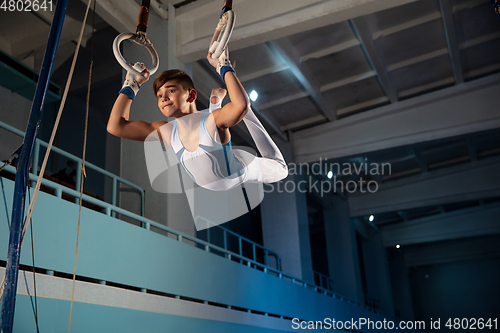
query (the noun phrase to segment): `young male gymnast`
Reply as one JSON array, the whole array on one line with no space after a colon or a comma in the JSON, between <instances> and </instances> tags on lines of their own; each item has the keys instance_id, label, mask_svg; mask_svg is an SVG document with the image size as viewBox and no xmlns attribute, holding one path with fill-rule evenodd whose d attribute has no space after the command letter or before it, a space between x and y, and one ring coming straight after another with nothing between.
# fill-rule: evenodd
<instances>
[{"instance_id":1,"label":"young male gymnast","mask_svg":"<svg viewBox=\"0 0 500 333\"><path fill-rule=\"evenodd\" d=\"M201 187L215 191L228 190L246 182L270 183L279 181L287 176L288 172L287 166L280 151L251 109L248 97L231 66L226 49L218 59L212 59L212 53L207 54L207 58L225 82L231 101L222 108L222 101L226 94L226 90L221 88L212 90L209 112L199 112L196 107L197 92L189 75L182 70L170 70L162 72L154 81L154 92L158 100L158 106L163 115L176 118L173 122L157 121L150 123L142 121L130 121L129 116L131 104L141 85L149 79L149 72L142 64L138 64L143 70L141 74L137 74L128 72L123 87L116 100L110 115L107 128L109 133L122 138L143 141L154 131L158 131L160 139L173 149L183 167L191 179ZM232 149L230 129L241 121L245 123L262 157L257 157L241 149Z\"/></svg>"}]
</instances>

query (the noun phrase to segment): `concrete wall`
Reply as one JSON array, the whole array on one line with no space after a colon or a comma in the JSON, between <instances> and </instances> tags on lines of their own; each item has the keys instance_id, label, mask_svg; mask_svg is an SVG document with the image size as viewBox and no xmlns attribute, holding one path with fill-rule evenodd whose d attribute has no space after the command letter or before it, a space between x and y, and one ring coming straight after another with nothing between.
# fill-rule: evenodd
<instances>
[{"instance_id":1,"label":"concrete wall","mask_svg":"<svg viewBox=\"0 0 500 333\"><path fill-rule=\"evenodd\" d=\"M335 291L342 295L360 302L364 302L361 286L360 268L358 258L358 249L356 239L356 233L354 225L350 220L348 203L335 196L333 209L324 210L325 234L330 277L335 281Z\"/></svg>"},{"instance_id":2,"label":"concrete wall","mask_svg":"<svg viewBox=\"0 0 500 333\"><path fill-rule=\"evenodd\" d=\"M500 311L500 306L497 301L500 297L500 287L498 283L498 277L500 273L500 258L484 258L475 260L416 267L411 272L410 276L416 319L429 321L430 318L441 319L441 330L448 329L445 325L448 318L459 318L468 318L471 325L471 318L484 318L485 322L490 318L497 318ZM471 330L458 329L457 332L470 332Z\"/></svg>"},{"instance_id":3,"label":"concrete wall","mask_svg":"<svg viewBox=\"0 0 500 333\"><path fill-rule=\"evenodd\" d=\"M264 185L264 199L261 204L262 228L264 246L276 252L280 255L282 262L282 269L284 273L293 275L311 283L314 281L312 270L311 250L309 232L307 209L306 194L297 190L297 184L302 180L301 175L290 175L282 181L276 183ZM287 163L293 162L292 150L290 145L275 138Z\"/></svg>"}]
</instances>

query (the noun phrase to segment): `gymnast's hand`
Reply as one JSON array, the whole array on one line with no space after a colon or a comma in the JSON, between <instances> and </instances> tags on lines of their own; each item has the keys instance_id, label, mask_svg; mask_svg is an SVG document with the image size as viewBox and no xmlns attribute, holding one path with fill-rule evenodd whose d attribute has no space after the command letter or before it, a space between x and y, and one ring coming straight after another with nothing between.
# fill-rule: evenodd
<instances>
[{"instance_id":1,"label":"gymnast's hand","mask_svg":"<svg viewBox=\"0 0 500 333\"><path fill-rule=\"evenodd\" d=\"M211 103L216 104L221 104L227 93L227 90L223 88L213 88L211 94ZM218 101L217 99L218 96Z\"/></svg>"},{"instance_id":2,"label":"gymnast's hand","mask_svg":"<svg viewBox=\"0 0 500 333\"><path fill-rule=\"evenodd\" d=\"M132 80L136 82L139 86L148 81L150 74L149 70L145 67L143 63L138 62L134 64L130 63L131 66L135 69L142 72L140 74L136 72L127 72L126 80Z\"/></svg>"},{"instance_id":3,"label":"gymnast's hand","mask_svg":"<svg viewBox=\"0 0 500 333\"><path fill-rule=\"evenodd\" d=\"M215 68L220 75L220 68L223 66L231 66L231 62L229 60L229 53L227 45L226 47L218 59L212 59L212 52L208 52L207 59L211 65Z\"/></svg>"},{"instance_id":4,"label":"gymnast's hand","mask_svg":"<svg viewBox=\"0 0 500 333\"><path fill-rule=\"evenodd\" d=\"M219 59L212 59L212 54L213 54L212 52L208 52L208 53L207 57L206 57L209 63L215 68L217 68L218 62L219 64Z\"/></svg>"}]
</instances>

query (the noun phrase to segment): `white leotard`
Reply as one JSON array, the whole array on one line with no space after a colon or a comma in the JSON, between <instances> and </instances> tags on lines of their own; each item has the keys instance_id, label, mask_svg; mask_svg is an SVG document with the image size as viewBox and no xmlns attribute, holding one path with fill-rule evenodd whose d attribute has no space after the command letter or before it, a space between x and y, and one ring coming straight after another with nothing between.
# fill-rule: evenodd
<instances>
[{"instance_id":1,"label":"white leotard","mask_svg":"<svg viewBox=\"0 0 500 333\"><path fill-rule=\"evenodd\" d=\"M253 112L249 110L243 120L262 157L256 157L257 153L246 147L233 148L230 143L222 146L215 132L212 137L209 132L216 129L215 122L208 111L185 116L174 122L163 125L159 130L151 133L145 141L144 145L148 172L152 188L160 193L182 193L186 195L196 228L200 230L232 220L258 206L264 197L263 183L270 183L279 181L288 175L287 166L280 151ZM179 132L179 122L183 138L189 141L192 137L193 131L199 132L199 142L194 151L187 150L183 144ZM221 108L220 102L215 104L210 103L210 112ZM186 142L187 146L192 149L191 142ZM183 166L178 169L178 163ZM160 133L163 141L161 145Z\"/></svg>"},{"instance_id":2,"label":"white leotard","mask_svg":"<svg viewBox=\"0 0 500 333\"><path fill-rule=\"evenodd\" d=\"M214 110L221 107L220 103L214 104L210 103L210 112L200 112L191 115L187 115L178 120L163 126L159 129L166 146L170 145L171 151L195 185L186 184L184 180L184 190L196 185L212 191L227 191L243 183L273 183L281 180L288 175L288 168L279 149L250 108L243 120L262 157L257 157L255 152L245 146L240 149L233 148L230 143L223 145L211 136L207 128L207 121L215 121L209 114ZM161 147L156 147L154 141L160 139L155 131L145 142L145 150L150 180L154 190L165 193L182 193L179 177L171 168L176 162L172 161L167 147L166 155L156 153ZM194 151L187 150L180 139L178 121L182 122L182 131L196 128L199 133L199 140L198 145ZM214 122L208 128L216 128ZM166 142L165 137L170 137L170 142ZM219 138L215 133L214 137Z\"/></svg>"},{"instance_id":3,"label":"white leotard","mask_svg":"<svg viewBox=\"0 0 500 333\"><path fill-rule=\"evenodd\" d=\"M209 133L207 127L207 120L210 115L210 112L201 112L199 128L199 143L196 151L188 151L182 143L179 134L179 124L174 120L171 136L171 146L178 158L179 162L190 177L197 185L212 190L227 190L245 182L248 174L245 169L245 165L235 156L230 142L223 145L212 138ZM184 117L190 117L190 115Z\"/></svg>"}]
</instances>

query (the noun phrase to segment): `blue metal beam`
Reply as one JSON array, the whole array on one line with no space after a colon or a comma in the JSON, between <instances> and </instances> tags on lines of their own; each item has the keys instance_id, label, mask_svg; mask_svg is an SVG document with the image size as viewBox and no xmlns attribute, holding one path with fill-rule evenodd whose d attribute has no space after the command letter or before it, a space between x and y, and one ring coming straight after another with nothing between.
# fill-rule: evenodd
<instances>
[{"instance_id":1,"label":"blue metal beam","mask_svg":"<svg viewBox=\"0 0 500 333\"><path fill-rule=\"evenodd\" d=\"M30 161L42 114L45 98L48 88L60 37L69 0L58 0L46 49L39 80L36 89L29 120L17 168L16 179L15 184L12 217L6 270L5 277L5 284L0 321L0 333L11 333L13 328L14 315L16 298L22 234L26 191L28 182Z\"/></svg>"}]
</instances>

